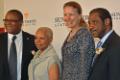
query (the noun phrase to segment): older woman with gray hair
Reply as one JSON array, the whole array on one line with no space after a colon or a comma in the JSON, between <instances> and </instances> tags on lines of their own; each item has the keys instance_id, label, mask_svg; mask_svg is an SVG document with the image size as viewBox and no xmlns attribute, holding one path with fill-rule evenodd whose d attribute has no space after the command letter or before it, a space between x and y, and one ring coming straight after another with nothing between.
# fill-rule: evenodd
<instances>
[{"instance_id":1,"label":"older woman with gray hair","mask_svg":"<svg viewBox=\"0 0 120 80\"><path fill-rule=\"evenodd\" d=\"M38 49L37 53L36 51L34 55L34 56L29 65L28 73L29 77L29 80L60 80L61 74L61 68L60 61L56 53L56 52L51 44L51 43L53 39L53 32L50 28L46 27L40 27L36 32L35 37L35 41L34 41L36 46Z\"/></svg>"}]
</instances>

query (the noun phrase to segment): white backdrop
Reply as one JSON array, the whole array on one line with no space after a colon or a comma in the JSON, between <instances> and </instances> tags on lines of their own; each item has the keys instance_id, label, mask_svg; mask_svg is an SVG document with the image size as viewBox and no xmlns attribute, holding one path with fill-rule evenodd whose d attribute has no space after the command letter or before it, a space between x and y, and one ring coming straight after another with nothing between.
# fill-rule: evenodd
<instances>
[{"instance_id":1,"label":"white backdrop","mask_svg":"<svg viewBox=\"0 0 120 80\"><path fill-rule=\"evenodd\" d=\"M34 34L37 28L42 27L48 27L52 28L52 29L54 33L54 37L53 44L60 58L61 58L61 47L63 43L65 38L66 38L68 31L68 29L64 26L63 19L63 4L68 1L71 1L69 0L4 0L4 13L10 9L17 9L21 10L24 15L24 22L23 29L26 31L32 33L30 34ZM120 34L120 25L119 27L120 21L120 4L119 6L120 1L118 0L73 0L79 2L81 4L83 11L83 15L87 22L87 20L88 14L91 9L98 7L102 7L107 8L110 12L113 18L113 27L115 31L119 34Z\"/></svg>"},{"instance_id":2,"label":"white backdrop","mask_svg":"<svg viewBox=\"0 0 120 80\"><path fill-rule=\"evenodd\" d=\"M2 0L0 0L0 23L0 27L4 27L3 26L1 23L2 23L2 19L4 12L4 1Z\"/></svg>"}]
</instances>

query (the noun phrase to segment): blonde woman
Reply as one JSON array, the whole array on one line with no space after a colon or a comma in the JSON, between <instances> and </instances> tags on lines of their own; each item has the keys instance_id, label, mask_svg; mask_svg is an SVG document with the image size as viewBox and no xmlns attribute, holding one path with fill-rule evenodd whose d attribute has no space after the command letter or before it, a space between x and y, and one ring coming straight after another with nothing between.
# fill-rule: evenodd
<instances>
[{"instance_id":1,"label":"blonde woman","mask_svg":"<svg viewBox=\"0 0 120 80\"><path fill-rule=\"evenodd\" d=\"M29 80L60 80L61 72L60 60L59 59L56 53L56 52L51 44L51 43L53 39L53 33L51 29L47 27L40 27L37 31L35 35L35 44L36 46L39 50L34 54L34 58L32 59L30 64L29 65L29 70L28 68L29 74Z\"/></svg>"}]
</instances>

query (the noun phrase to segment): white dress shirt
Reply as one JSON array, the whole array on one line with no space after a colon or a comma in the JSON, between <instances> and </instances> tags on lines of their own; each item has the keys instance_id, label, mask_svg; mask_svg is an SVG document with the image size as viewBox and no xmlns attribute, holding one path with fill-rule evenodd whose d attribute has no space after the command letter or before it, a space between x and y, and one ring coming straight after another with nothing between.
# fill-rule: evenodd
<instances>
[{"instance_id":1,"label":"white dress shirt","mask_svg":"<svg viewBox=\"0 0 120 80\"><path fill-rule=\"evenodd\" d=\"M114 30L110 30L109 32L104 35L100 41L102 43L101 45L101 47L104 43L108 38L113 31Z\"/></svg>"},{"instance_id":2,"label":"white dress shirt","mask_svg":"<svg viewBox=\"0 0 120 80\"><path fill-rule=\"evenodd\" d=\"M23 46L23 42L22 39L23 41L22 36L22 30L20 33L15 36L17 37L15 41L17 53L17 80L21 80L21 69L22 57L22 53L23 49L22 51ZM8 34L8 59L9 61L10 51L10 46L12 41L12 37L15 35L12 34Z\"/></svg>"}]
</instances>

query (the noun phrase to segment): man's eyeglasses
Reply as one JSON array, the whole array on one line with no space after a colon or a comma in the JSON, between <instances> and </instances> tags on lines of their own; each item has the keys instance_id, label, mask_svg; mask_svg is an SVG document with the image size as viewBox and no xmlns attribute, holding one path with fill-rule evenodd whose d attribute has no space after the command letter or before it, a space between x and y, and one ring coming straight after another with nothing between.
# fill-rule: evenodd
<instances>
[{"instance_id":1,"label":"man's eyeglasses","mask_svg":"<svg viewBox=\"0 0 120 80\"><path fill-rule=\"evenodd\" d=\"M20 21L21 20L16 20L8 19L4 19L2 20L6 23L7 22L14 22L15 23Z\"/></svg>"}]
</instances>

